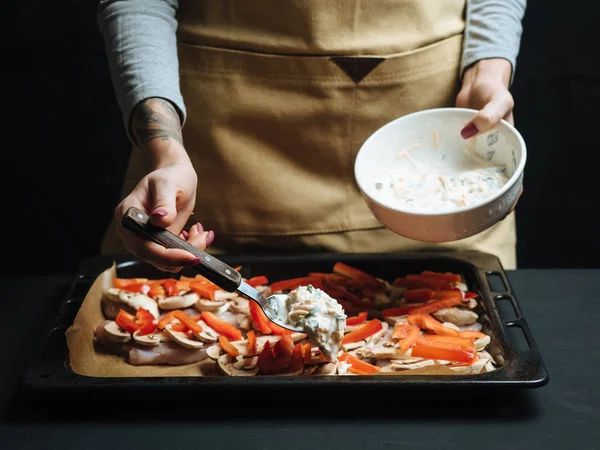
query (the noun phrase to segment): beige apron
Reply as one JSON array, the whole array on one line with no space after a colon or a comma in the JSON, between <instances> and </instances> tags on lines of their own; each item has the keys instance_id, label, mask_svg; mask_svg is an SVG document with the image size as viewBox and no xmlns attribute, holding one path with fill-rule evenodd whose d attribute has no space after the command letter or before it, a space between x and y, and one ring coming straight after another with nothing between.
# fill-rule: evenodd
<instances>
[{"instance_id":1,"label":"beige apron","mask_svg":"<svg viewBox=\"0 0 600 450\"><path fill-rule=\"evenodd\" d=\"M453 105L459 88L459 68L463 38L465 0L262 0L254 3L246 0L180 1L178 39L181 85L188 116L183 132L184 143L199 177L196 207L189 224L199 221L216 234L213 253L246 254L262 252L387 252L446 249L474 249L498 255L507 270L516 267L516 244L514 214L489 230L471 238L442 245L420 243L399 236L382 227L365 204L354 181L353 166L357 152L368 136L388 121L418 110ZM122 194L128 195L144 174L138 150L133 150ZM112 225L104 241L103 252L117 254L124 252Z\"/></svg>"}]
</instances>

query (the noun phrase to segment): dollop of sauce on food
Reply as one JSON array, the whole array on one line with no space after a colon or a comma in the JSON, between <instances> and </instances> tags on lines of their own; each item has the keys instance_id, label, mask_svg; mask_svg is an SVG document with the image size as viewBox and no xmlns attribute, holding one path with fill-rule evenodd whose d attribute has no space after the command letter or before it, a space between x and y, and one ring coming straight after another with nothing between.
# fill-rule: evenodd
<instances>
[{"instance_id":1,"label":"dollop of sauce on food","mask_svg":"<svg viewBox=\"0 0 600 450\"><path fill-rule=\"evenodd\" d=\"M324 356L331 362L337 361L337 356L344 334L346 316L342 307L339 303L325 292L308 284L291 291L276 305L269 305L270 309L278 318L294 327L301 328L307 335L310 341L319 347Z\"/></svg>"},{"instance_id":2,"label":"dollop of sauce on food","mask_svg":"<svg viewBox=\"0 0 600 450\"><path fill-rule=\"evenodd\" d=\"M496 165L472 152L468 163L463 167L457 167L445 166L439 162L418 160L410 155L403 168L387 172L388 181L376 180L375 187L381 199L386 199L391 203L396 204L404 209L414 211L441 212L448 212L475 204L488 198L500 190L509 180L505 166Z\"/></svg>"}]
</instances>

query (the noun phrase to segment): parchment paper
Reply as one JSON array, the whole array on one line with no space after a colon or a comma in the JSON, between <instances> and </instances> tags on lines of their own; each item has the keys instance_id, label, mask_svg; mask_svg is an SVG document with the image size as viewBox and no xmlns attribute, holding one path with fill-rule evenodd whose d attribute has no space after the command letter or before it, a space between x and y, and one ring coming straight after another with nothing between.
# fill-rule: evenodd
<instances>
[{"instance_id":1,"label":"parchment paper","mask_svg":"<svg viewBox=\"0 0 600 450\"><path fill-rule=\"evenodd\" d=\"M67 342L69 350L70 366L73 371L80 375L94 377L179 377L222 376L215 372L216 363L208 358L204 361L180 366L134 366L127 363L126 357L107 353L99 346L94 343L94 331L97 325L105 319L102 309L102 298L112 285L112 279L117 277L116 266L114 263L97 277L85 298L72 326L66 332ZM387 373L379 373L383 375L394 376L419 375L460 375L442 365L436 365L418 369Z\"/></svg>"}]
</instances>

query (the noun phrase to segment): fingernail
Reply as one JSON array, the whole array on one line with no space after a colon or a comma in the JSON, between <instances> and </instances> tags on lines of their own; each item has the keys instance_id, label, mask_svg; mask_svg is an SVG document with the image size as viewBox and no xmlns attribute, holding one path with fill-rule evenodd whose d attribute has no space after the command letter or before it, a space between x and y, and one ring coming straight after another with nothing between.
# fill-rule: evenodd
<instances>
[{"instance_id":1,"label":"fingernail","mask_svg":"<svg viewBox=\"0 0 600 450\"><path fill-rule=\"evenodd\" d=\"M182 234L185 240L186 238L186 241L189 237L189 235L187 231L183 230L182 229Z\"/></svg>"},{"instance_id":2,"label":"fingernail","mask_svg":"<svg viewBox=\"0 0 600 450\"><path fill-rule=\"evenodd\" d=\"M200 262L200 258L189 258L191 259L187 259L182 262L182 265L186 267L191 267L199 264Z\"/></svg>"},{"instance_id":3,"label":"fingernail","mask_svg":"<svg viewBox=\"0 0 600 450\"><path fill-rule=\"evenodd\" d=\"M476 135L479 131L475 125L475 124L471 122L471 123L467 124L461 131L461 135L464 139L468 139Z\"/></svg>"},{"instance_id":4,"label":"fingernail","mask_svg":"<svg viewBox=\"0 0 600 450\"><path fill-rule=\"evenodd\" d=\"M167 216L168 212L166 210L162 209L157 209L152 212L153 217L154 216L163 217Z\"/></svg>"},{"instance_id":5,"label":"fingernail","mask_svg":"<svg viewBox=\"0 0 600 450\"><path fill-rule=\"evenodd\" d=\"M213 243L215 236L214 232L212 230L208 232L206 239L206 245L209 246Z\"/></svg>"},{"instance_id":6,"label":"fingernail","mask_svg":"<svg viewBox=\"0 0 600 450\"><path fill-rule=\"evenodd\" d=\"M198 233L200 233L204 232L204 229L201 223L199 221L196 225L196 226Z\"/></svg>"}]
</instances>

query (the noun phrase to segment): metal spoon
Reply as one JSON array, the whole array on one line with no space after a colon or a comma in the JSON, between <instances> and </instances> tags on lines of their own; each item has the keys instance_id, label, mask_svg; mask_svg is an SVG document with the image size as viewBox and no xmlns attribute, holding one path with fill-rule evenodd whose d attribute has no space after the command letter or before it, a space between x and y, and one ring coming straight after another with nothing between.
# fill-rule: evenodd
<instances>
[{"instance_id":1,"label":"metal spoon","mask_svg":"<svg viewBox=\"0 0 600 450\"><path fill-rule=\"evenodd\" d=\"M277 316L280 304L286 300L288 296L284 294L275 294L268 297L263 296L260 292L245 282L241 274L220 260L200 250L164 228L157 227L151 224L149 216L143 211L135 207L131 207L127 211L122 220L123 227L151 241L170 249L184 249L200 259L200 263L192 267L209 280L224 290L230 292L238 292L259 305L269 320L282 327L295 332L303 332L301 328L294 327L286 321Z\"/></svg>"}]
</instances>

